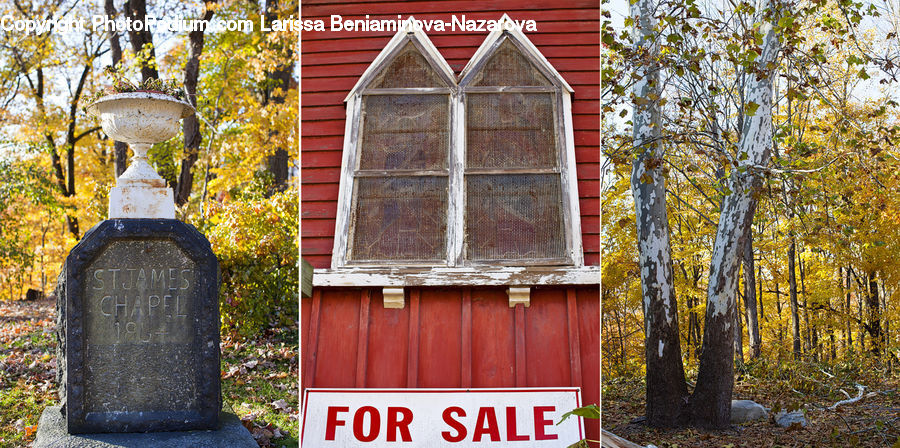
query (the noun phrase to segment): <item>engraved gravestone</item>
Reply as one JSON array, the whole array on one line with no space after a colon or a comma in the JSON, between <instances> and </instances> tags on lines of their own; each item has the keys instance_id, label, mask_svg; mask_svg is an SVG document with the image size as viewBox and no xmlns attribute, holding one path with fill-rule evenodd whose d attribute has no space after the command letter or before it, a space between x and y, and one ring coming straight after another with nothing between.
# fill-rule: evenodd
<instances>
[{"instance_id":1,"label":"engraved gravestone","mask_svg":"<svg viewBox=\"0 0 900 448\"><path fill-rule=\"evenodd\" d=\"M211 429L215 427L221 405L219 377L219 335L217 263L206 239L191 226L175 220L151 219L106 220L92 230L70 254L65 265L65 289L66 351L62 356L67 374L64 384L66 425L70 433Z\"/></svg>"},{"instance_id":2,"label":"engraved gravestone","mask_svg":"<svg viewBox=\"0 0 900 448\"><path fill-rule=\"evenodd\" d=\"M189 104L163 95L143 92L108 95L89 106L89 111L99 116L104 130L111 138L131 144L135 154L130 167L121 175L110 194L109 219L96 224L68 254L57 284L57 354L60 406L47 407L41 416L34 447L110 448L115 447L165 448L184 447L203 448L259 446L232 411L221 406L218 286L218 263L207 239L192 226L174 219L173 193L147 162L146 153L151 144L169 139L178 131L178 119L195 112Z\"/></svg>"}]
</instances>

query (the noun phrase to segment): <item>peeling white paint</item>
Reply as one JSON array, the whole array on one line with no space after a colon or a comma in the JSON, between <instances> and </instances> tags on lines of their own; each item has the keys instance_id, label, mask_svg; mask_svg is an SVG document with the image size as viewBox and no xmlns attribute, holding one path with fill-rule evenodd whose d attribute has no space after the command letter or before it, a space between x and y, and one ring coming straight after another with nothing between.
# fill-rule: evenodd
<instances>
[{"instance_id":1,"label":"peeling white paint","mask_svg":"<svg viewBox=\"0 0 900 448\"><path fill-rule=\"evenodd\" d=\"M419 269L409 268L365 268L319 269L314 270L313 287L354 287L376 286L389 287L412 286L500 286L519 285L523 286L565 284L570 285L592 285L600 283L600 266L584 266L582 267L538 267L426 268Z\"/></svg>"}]
</instances>

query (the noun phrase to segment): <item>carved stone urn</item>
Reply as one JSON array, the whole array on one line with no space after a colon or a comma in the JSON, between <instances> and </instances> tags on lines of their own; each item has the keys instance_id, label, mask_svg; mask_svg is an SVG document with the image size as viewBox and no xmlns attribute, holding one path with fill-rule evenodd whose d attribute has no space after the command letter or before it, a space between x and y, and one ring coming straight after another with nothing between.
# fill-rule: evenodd
<instances>
[{"instance_id":1,"label":"carved stone urn","mask_svg":"<svg viewBox=\"0 0 900 448\"><path fill-rule=\"evenodd\" d=\"M110 138L126 143L133 149L134 155L128 168L117 180L117 185L111 189L109 196L109 218L158 218L175 219L174 194L148 162L147 152L153 144L166 141L178 133L180 120L195 113L194 108L188 103L165 94L152 92L131 92L104 96L88 106L86 111L100 119L102 128Z\"/></svg>"}]
</instances>

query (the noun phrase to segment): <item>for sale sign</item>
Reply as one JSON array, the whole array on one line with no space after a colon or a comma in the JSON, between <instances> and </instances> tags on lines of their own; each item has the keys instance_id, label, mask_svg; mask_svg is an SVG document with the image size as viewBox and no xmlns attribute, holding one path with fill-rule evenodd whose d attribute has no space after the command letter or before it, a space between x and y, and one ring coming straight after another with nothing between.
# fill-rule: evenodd
<instances>
[{"instance_id":1,"label":"for sale sign","mask_svg":"<svg viewBox=\"0 0 900 448\"><path fill-rule=\"evenodd\" d=\"M508 389L307 389L303 402L302 446L307 447L482 447L493 446L516 447L564 447L583 439L582 419L573 416L557 426L563 414L580 406L580 388L513 388Z\"/></svg>"}]
</instances>

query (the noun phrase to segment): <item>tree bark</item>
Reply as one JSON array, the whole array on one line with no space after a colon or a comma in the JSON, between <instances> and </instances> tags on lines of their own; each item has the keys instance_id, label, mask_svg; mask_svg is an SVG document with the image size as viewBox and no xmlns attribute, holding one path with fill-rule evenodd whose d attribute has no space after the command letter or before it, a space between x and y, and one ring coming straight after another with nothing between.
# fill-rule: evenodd
<instances>
[{"instance_id":1,"label":"tree bark","mask_svg":"<svg viewBox=\"0 0 900 448\"><path fill-rule=\"evenodd\" d=\"M114 144L115 167L116 177L120 176L127 168L127 144L123 142L115 141ZM109 38L112 63L113 68L117 68L122 58L122 51L120 42L119 33L113 29L109 31ZM105 0L105 13L109 18L114 19L118 14L113 0Z\"/></svg>"},{"instance_id":2,"label":"tree bark","mask_svg":"<svg viewBox=\"0 0 900 448\"><path fill-rule=\"evenodd\" d=\"M795 263L796 253L796 244L793 236L791 236L791 242L788 251L788 264L790 300L792 324L793 352L795 360L799 360L801 356L801 343L799 319L799 311Z\"/></svg>"},{"instance_id":3,"label":"tree bark","mask_svg":"<svg viewBox=\"0 0 900 448\"><path fill-rule=\"evenodd\" d=\"M290 86L292 67L292 63L286 63L267 73L267 80L263 95L263 106L271 102L278 104L284 103L286 93ZM275 191L284 191L287 187L287 181L289 173L289 154L285 148L276 148L273 154L267 157L267 168L273 177L273 186ZM279 0L267 0L265 10L266 21L271 22L278 18ZM288 60L292 60L292 49L285 49Z\"/></svg>"},{"instance_id":4,"label":"tree bark","mask_svg":"<svg viewBox=\"0 0 900 448\"><path fill-rule=\"evenodd\" d=\"M745 118L738 146L738 153L747 156L731 173L729 180L730 192L723 201L710 263L710 271L707 295L706 321L697 384L691 399L692 417L695 425L712 428L727 428L730 424L733 383L733 326L740 261L740 250L747 235L747 226L755 212L754 199L761 185L761 178L754 168L768 165L773 138L772 109L776 59L781 46L771 22L766 21L760 27L764 35L761 54L757 61L757 73L748 75L746 100L758 105L756 113ZM773 20L777 20L778 10L774 0L767 0L767 7L775 12Z\"/></svg>"},{"instance_id":5,"label":"tree bark","mask_svg":"<svg viewBox=\"0 0 900 448\"><path fill-rule=\"evenodd\" d=\"M639 260L646 329L645 346L646 368L646 416L648 425L656 427L671 427L684 423L684 399L687 393L681 353L666 204L666 191L662 165L663 148L660 144L661 124L658 99L661 92L658 66L655 62L637 68L638 80L634 87L634 96L643 100L634 104L633 121L634 146L639 152L633 163L631 182L636 211L637 237L639 244ZM635 49L647 55L648 61L657 61L659 48L655 31L655 0L637 0L632 6L632 15L637 17Z\"/></svg>"},{"instance_id":6,"label":"tree bark","mask_svg":"<svg viewBox=\"0 0 900 448\"><path fill-rule=\"evenodd\" d=\"M155 50L151 31L146 27L140 30L131 29L128 31L129 37L133 51L137 54L146 48L147 54L147 60L143 60L140 65L142 78L143 83L150 79L158 79L159 75L156 65ZM146 24L146 0L127 0L124 6L124 13L133 20L139 20Z\"/></svg>"},{"instance_id":7,"label":"tree bark","mask_svg":"<svg viewBox=\"0 0 900 448\"><path fill-rule=\"evenodd\" d=\"M880 300L876 274L874 271L867 274L869 290L867 296L868 320L866 327L872 339L871 346L871 351L876 357L880 356L883 343L881 323L880 322Z\"/></svg>"},{"instance_id":8,"label":"tree bark","mask_svg":"<svg viewBox=\"0 0 900 448\"><path fill-rule=\"evenodd\" d=\"M747 231L747 236L744 242L743 251L744 302L747 319L747 326L750 345L750 359L756 359L760 354L761 339L759 328L759 320L757 312L756 281L753 251L753 237L752 226L748 226Z\"/></svg>"},{"instance_id":9,"label":"tree bark","mask_svg":"<svg viewBox=\"0 0 900 448\"><path fill-rule=\"evenodd\" d=\"M199 129L199 121L196 114L183 119L184 155L181 164L181 169L175 187L175 203L180 206L189 200L194 178L192 169L198 158L202 140L202 136ZM204 41L204 29L189 32L188 60L184 68L184 87L187 94L187 99L196 109L197 105L196 96L200 62ZM204 0L204 9L202 20L209 21L214 13L213 6L218 0Z\"/></svg>"}]
</instances>

